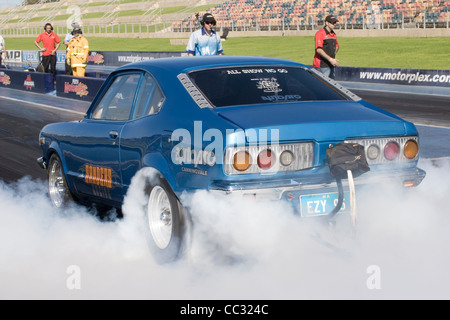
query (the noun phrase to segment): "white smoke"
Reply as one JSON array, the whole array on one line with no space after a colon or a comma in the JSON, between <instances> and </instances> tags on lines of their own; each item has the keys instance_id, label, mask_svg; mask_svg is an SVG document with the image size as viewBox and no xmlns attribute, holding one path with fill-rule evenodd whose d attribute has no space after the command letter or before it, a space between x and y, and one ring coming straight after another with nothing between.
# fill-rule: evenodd
<instances>
[{"instance_id":1,"label":"white smoke","mask_svg":"<svg viewBox=\"0 0 450 320\"><path fill-rule=\"evenodd\" d=\"M13 184L0 183L1 222L0 227L0 299L106 299L110 298L133 299L394 299L448 299L450 280L447 270L450 262L448 246L450 235L448 200L450 172L450 162L434 165L429 161L421 164L428 175L419 187L400 191L388 187L358 191L358 222L356 235L352 234L348 217L341 214L334 229L316 219L299 219L287 203L215 196L203 191L183 195L182 200L189 208L195 225L191 249L188 255L176 263L165 265L156 264L147 249L144 237L141 212L146 200L142 192L144 181L154 174L150 170L134 180L124 206L124 219L111 222L102 222L88 213L86 208L77 206L58 211L51 206L46 195L46 182L24 178Z\"/></svg>"}]
</instances>

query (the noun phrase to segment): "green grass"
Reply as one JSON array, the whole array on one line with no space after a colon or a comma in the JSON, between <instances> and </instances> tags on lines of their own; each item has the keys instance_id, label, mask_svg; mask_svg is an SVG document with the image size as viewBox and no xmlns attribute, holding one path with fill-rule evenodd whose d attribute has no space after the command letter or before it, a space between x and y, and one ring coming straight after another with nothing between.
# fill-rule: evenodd
<instances>
[{"instance_id":1,"label":"green grass","mask_svg":"<svg viewBox=\"0 0 450 320\"><path fill-rule=\"evenodd\" d=\"M361 38L339 37L338 40L341 45L337 57L342 66L400 68L413 69L435 69L450 70L450 37L420 38L377 37ZM314 37L229 37L223 44L225 55L250 55L279 57L311 65L314 53ZM91 51L185 51L185 45L170 45L170 39L150 39L106 38L88 37ZM24 50L37 50L33 44L35 38L13 38L5 37L7 49ZM64 46L60 46L60 50L64 50Z\"/></svg>"},{"instance_id":2,"label":"green grass","mask_svg":"<svg viewBox=\"0 0 450 320\"><path fill-rule=\"evenodd\" d=\"M373 67L433 69L439 69L450 70L450 37L430 38L370 37L366 38L346 37L338 37L340 47L337 58L342 66ZM250 37L248 38L228 38L224 45L225 53L235 55L241 54L250 55L261 55L285 58L307 64L312 64L314 53L314 37Z\"/></svg>"},{"instance_id":3,"label":"green grass","mask_svg":"<svg viewBox=\"0 0 450 320\"><path fill-rule=\"evenodd\" d=\"M184 51L186 46L172 46L170 43L170 39L161 38L153 39L140 39L118 38L109 38L87 37L91 51ZM9 38L5 37L5 39L7 50L36 50L34 43L35 38ZM61 44L59 50L65 50L65 46ZM59 34L60 39L64 38L65 34ZM129 31L131 31L130 27Z\"/></svg>"}]
</instances>

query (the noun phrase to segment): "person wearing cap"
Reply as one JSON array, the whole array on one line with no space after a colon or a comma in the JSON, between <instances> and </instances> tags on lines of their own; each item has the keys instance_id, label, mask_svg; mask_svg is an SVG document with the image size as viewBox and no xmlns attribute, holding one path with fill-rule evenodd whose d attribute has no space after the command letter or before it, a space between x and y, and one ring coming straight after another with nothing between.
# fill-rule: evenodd
<instances>
[{"instance_id":1,"label":"person wearing cap","mask_svg":"<svg viewBox=\"0 0 450 320\"><path fill-rule=\"evenodd\" d=\"M63 41L63 42L66 47L66 53L67 55L67 51L70 40L73 38L73 29L78 28L80 28L80 26L78 23L74 22L70 25L72 26L72 31L67 33ZM72 75L72 69L70 65L66 63L65 66L65 75Z\"/></svg>"},{"instance_id":2,"label":"person wearing cap","mask_svg":"<svg viewBox=\"0 0 450 320\"><path fill-rule=\"evenodd\" d=\"M34 42L35 46L39 48L42 53L42 63L44 70L44 72L48 73L51 65L52 74L56 77L56 62L57 64L56 52L60 45L60 40L57 34L53 32L53 28L50 23L46 23L44 27L44 32L38 35ZM42 41L42 47L39 45Z\"/></svg>"},{"instance_id":3,"label":"person wearing cap","mask_svg":"<svg viewBox=\"0 0 450 320\"><path fill-rule=\"evenodd\" d=\"M216 26L216 21L213 15L209 13L205 13L200 20L202 28L193 32L190 36L186 49L189 56L199 56L222 55L223 51L220 35L213 30L213 26Z\"/></svg>"},{"instance_id":4,"label":"person wearing cap","mask_svg":"<svg viewBox=\"0 0 450 320\"><path fill-rule=\"evenodd\" d=\"M72 69L73 76L78 77L84 77L87 64L87 59L89 52L89 45L87 39L82 35L82 31L79 27L75 27L72 32L73 32L73 37L70 41L66 53L66 63L70 65Z\"/></svg>"},{"instance_id":5,"label":"person wearing cap","mask_svg":"<svg viewBox=\"0 0 450 320\"><path fill-rule=\"evenodd\" d=\"M315 33L315 55L313 61L313 67L317 69L327 76L333 79L335 78L335 67L339 66L339 62L336 58L336 55L339 49L339 44L337 40L337 37L334 31L334 28L339 19L332 15L328 15L325 20L325 27Z\"/></svg>"}]
</instances>

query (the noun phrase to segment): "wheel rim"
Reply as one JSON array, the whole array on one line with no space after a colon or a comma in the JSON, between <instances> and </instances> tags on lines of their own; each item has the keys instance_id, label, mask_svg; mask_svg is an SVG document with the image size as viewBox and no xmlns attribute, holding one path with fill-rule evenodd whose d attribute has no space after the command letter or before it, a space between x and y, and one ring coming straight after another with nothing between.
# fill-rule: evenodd
<instances>
[{"instance_id":1,"label":"wheel rim","mask_svg":"<svg viewBox=\"0 0 450 320\"><path fill-rule=\"evenodd\" d=\"M159 186L155 186L150 193L147 211L148 222L151 233L154 241L158 248L165 249L169 244L172 237L172 212L168 196L166 192L163 188Z\"/></svg>"},{"instance_id":2,"label":"wheel rim","mask_svg":"<svg viewBox=\"0 0 450 320\"><path fill-rule=\"evenodd\" d=\"M53 204L57 207L61 207L64 201L65 193L66 192L64 182L61 165L58 161L54 161L51 166L49 172L49 192L50 198Z\"/></svg>"}]
</instances>

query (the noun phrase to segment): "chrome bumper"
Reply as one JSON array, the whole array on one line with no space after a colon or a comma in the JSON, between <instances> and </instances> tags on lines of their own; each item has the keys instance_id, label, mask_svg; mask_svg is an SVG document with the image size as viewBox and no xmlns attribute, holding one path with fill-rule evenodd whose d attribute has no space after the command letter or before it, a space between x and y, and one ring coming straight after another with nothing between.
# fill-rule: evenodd
<instances>
[{"instance_id":1,"label":"chrome bumper","mask_svg":"<svg viewBox=\"0 0 450 320\"><path fill-rule=\"evenodd\" d=\"M325 180L321 177L310 177L306 180L298 179L270 180L264 180L257 182L233 182L225 181L215 182L210 186L209 191L213 193L236 195L249 196L256 198L262 198L268 200L281 200L284 194L288 194L294 192L298 192L305 194L313 190L336 190L337 185L335 180L329 178ZM373 185L385 183L393 181L395 183L404 187L413 187L419 185L426 175L424 170L417 168L410 168L410 169L394 172L370 172L358 177L354 180L356 186L367 185ZM349 184L345 178L342 182L345 187Z\"/></svg>"},{"instance_id":2,"label":"chrome bumper","mask_svg":"<svg viewBox=\"0 0 450 320\"><path fill-rule=\"evenodd\" d=\"M39 166L40 167L43 169L47 169L47 167L43 157L40 157L36 159L37 163Z\"/></svg>"}]
</instances>

